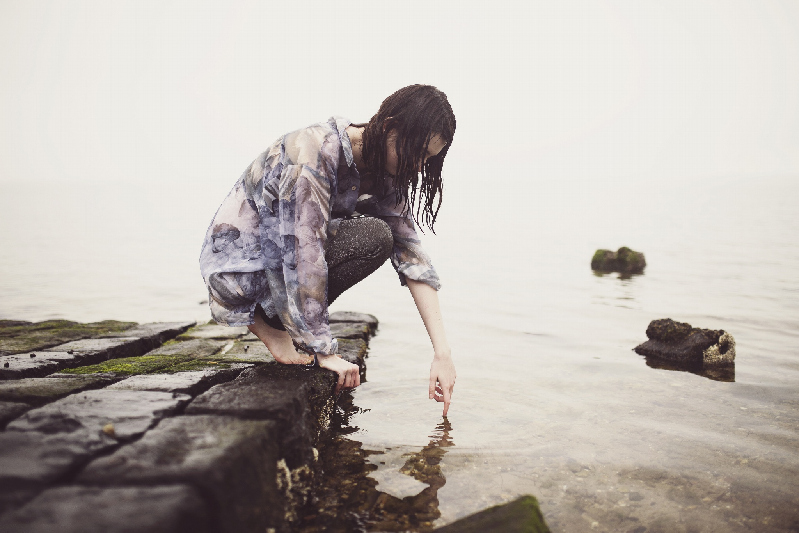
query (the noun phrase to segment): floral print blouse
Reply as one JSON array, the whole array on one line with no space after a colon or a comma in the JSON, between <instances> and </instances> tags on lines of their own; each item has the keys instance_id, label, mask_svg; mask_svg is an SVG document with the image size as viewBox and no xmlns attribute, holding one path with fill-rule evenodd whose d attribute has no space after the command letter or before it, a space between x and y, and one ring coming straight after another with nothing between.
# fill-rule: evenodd
<instances>
[{"instance_id":1,"label":"floral print blouse","mask_svg":"<svg viewBox=\"0 0 799 533\"><path fill-rule=\"evenodd\" d=\"M357 212L384 220L392 231L394 244L391 261L404 286L406 277L423 282L436 289L440 288L439 279L428 256L422 249L410 213L402 214L404 204L396 205L394 189L375 196L359 198L360 177L353 160L351 142L345 130L352 122L340 116L290 133L279 139L246 169L219 208L206 234L200 257L201 273L207 284L211 275L223 273L237 273L236 278L244 286L239 291L254 294L239 306L221 305L212 297L208 299L216 322L231 326L248 325L254 323L254 311L258 302L269 317L278 315L294 341L307 352L322 354L338 353L338 343L331 335L328 319L326 245L327 239L335 234L341 219Z\"/></svg>"}]
</instances>

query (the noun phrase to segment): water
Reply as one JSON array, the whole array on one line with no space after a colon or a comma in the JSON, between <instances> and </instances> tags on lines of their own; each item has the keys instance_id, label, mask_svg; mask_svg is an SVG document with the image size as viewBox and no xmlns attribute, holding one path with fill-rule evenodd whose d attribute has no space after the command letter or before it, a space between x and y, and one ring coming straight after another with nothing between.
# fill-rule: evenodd
<instances>
[{"instance_id":1,"label":"water","mask_svg":"<svg viewBox=\"0 0 799 533\"><path fill-rule=\"evenodd\" d=\"M443 281L442 306L458 373L453 404L445 421L439 405L427 399L427 377L432 350L410 297L387 266L340 298L332 309L371 312L382 321L371 345L366 382L352 395L356 408L348 423L348 433L329 445L327 471L350 483L325 490L336 493L342 523L373 530L429 529L529 492L539 499L545 517L553 531L787 531L799 528L799 347L799 249L794 238L799 232L799 181L794 178L733 178L698 183L516 182L488 188L466 179L449 187L436 237L424 237ZM5 229L0 260L0 317L36 320L59 317L87 321L114 318L141 321L209 318L196 260L204 230L229 184L205 188L143 184L39 184L0 184L0 219ZM668 317L705 328L726 329L737 339L734 382L715 381L696 374L652 368L631 349L644 340L649 320ZM594 276L588 265L595 249L625 246L645 252L648 266L642 277Z\"/></svg>"}]
</instances>

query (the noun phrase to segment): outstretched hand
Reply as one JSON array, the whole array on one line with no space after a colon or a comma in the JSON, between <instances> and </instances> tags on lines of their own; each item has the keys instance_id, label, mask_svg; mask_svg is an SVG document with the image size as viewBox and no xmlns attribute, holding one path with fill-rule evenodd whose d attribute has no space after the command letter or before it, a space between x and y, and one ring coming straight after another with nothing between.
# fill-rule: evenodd
<instances>
[{"instance_id":1,"label":"outstretched hand","mask_svg":"<svg viewBox=\"0 0 799 533\"><path fill-rule=\"evenodd\" d=\"M338 380L334 394L338 394L342 388L354 388L360 385L360 373L358 365L346 361L338 355L317 355L319 366L334 371L338 376Z\"/></svg>"},{"instance_id":2,"label":"outstretched hand","mask_svg":"<svg viewBox=\"0 0 799 533\"><path fill-rule=\"evenodd\" d=\"M456 377L456 373L453 361L449 355L445 356L435 356L431 365L429 388L429 398L434 399L438 402L444 402L443 416L446 416L450 405Z\"/></svg>"}]
</instances>

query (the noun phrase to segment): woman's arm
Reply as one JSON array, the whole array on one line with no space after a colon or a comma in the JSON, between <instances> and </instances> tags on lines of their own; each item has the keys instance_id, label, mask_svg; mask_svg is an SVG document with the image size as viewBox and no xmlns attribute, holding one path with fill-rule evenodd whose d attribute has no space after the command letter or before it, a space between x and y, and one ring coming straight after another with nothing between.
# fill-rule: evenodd
<instances>
[{"instance_id":1,"label":"woman's arm","mask_svg":"<svg viewBox=\"0 0 799 533\"><path fill-rule=\"evenodd\" d=\"M429 392L429 398L444 403L443 416L447 415L456 378L456 372L451 356L451 351L445 335L438 299L437 291L426 283L407 278L406 281L433 345L434 355L430 373Z\"/></svg>"}]
</instances>

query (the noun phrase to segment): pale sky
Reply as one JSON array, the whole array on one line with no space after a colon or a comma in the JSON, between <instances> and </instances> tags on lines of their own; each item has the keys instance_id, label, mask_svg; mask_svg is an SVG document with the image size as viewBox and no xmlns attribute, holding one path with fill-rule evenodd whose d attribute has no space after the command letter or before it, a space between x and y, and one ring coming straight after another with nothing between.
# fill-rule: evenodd
<instances>
[{"instance_id":1,"label":"pale sky","mask_svg":"<svg viewBox=\"0 0 799 533\"><path fill-rule=\"evenodd\" d=\"M0 15L0 182L66 180L192 181L201 185L221 180L231 185L247 164L281 134L339 113L356 121L367 121L388 94L410 83L433 83L449 95L459 126L446 169L470 183L489 172L503 179L533 182L568 178L624 180L692 179L731 176L799 175L799 2L770 0L608 1L314 1L58 1L1 0Z\"/></svg>"}]
</instances>

